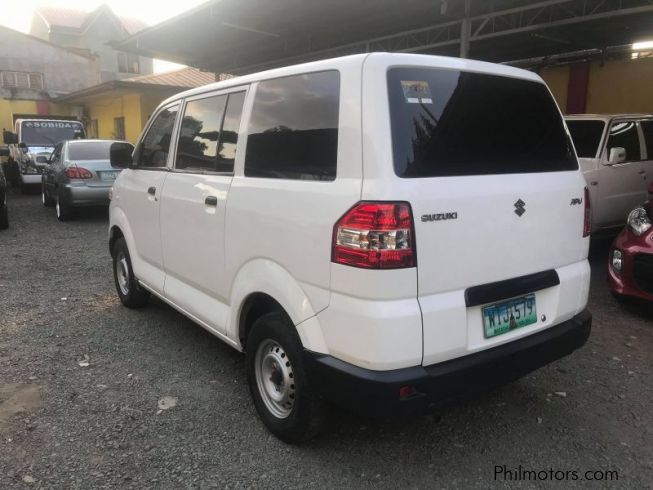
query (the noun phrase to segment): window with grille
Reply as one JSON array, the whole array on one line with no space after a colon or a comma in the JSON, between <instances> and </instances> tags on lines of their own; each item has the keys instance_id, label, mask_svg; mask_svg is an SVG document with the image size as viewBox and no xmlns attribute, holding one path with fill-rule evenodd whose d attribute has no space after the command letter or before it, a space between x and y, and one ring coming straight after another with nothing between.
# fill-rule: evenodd
<instances>
[{"instance_id":1,"label":"window with grille","mask_svg":"<svg viewBox=\"0 0 653 490\"><path fill-rule=\"evenodd\" d=\"M123 117L116 117L118 118L114 118L114 138L120 140L124 140L125 138L125 118Z\"/></svg>"},{"instance_id":2,"label":"window with grille","mask_svg":"<svg viewBox=\"0 0 653 490\"><path fill-rule=\"evenodd\" d=\"M15 75L16 81L16 87L21 88L29 88L29 75L26 73L17 72Z\"/></svg>"},{"instance_id":3,"label":"window with grille","mask_svg":"<svg viewBox=\"0 0 653 490\"><path fill-rule=\"evenodd\" d=\"M42 74L38 73L30 73L29 76L29 84L30 88L42 90L44 87L43 78Z\"/></svg>"},{"instance_id":4,"label":"window with grille","mask_svg":"<svg viewBox=\"0 0 653 490\"><path fill-rule=\"evenodd\" d=\"M134 54L129 53L117 52L118 67L118 71L122 73L129 73L136 74L140 73L140 69L139 56Z\"/></svg>"},{"instance_id":5,"label":"window with grille","mask_svg":"<svg viewBox=\"0 0 653 490\"><path fill-rule=\"evenodd\" d=\"M37 90L41 90L44 88L43 75L44 74L38 73L3 71L0 78L1 86L9 88L29 88Z\"/></svg>"},{"instance_id":6,"label":"window with grille","mask_svg":"<svg viewBox=\"0 0 653 490\"><path fill-rule=\"evenodd\" d=\"M2 85L5 87L16 87L16 80L15 73L13 72L2 72Z\"/></svg>"}]
</instances>

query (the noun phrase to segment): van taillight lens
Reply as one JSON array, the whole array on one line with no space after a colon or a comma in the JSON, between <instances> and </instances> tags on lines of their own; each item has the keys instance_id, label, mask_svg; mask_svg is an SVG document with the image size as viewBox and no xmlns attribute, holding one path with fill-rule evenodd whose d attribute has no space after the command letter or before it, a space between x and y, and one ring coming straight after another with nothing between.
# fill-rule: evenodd
<instances>
[{"instance_id":1,"label":"van taillight lens","mask_svg":"<svg viewBox=\"0 0 653 490\"><path fill-rule=\"evenodd\" d=\"M75 179L89 179L93 178L93 175L88 169L74 165L70 165L66 170L65 173L68 178Z\"/></svg>"},{"instance_id":2,"label":"van taillight lens","mask_svg":"<svg viewBox=\"0 0 653 490\"><path fill-rule=\"evenodd\" d=\"M583 237L588 237L591 232L591 213L590 198L589 189L585 186L584 193L584 218L583 233Z\"/></svg>"},{"instance_id":3,"label":"van taillight lens","mask_svg":"<svg viewBox=\"0 0 653 490\"><path fill-rule=\"evenodd\" d=\"M390 269L414 267L416 263L413 220L410 205L405 202L359 202L346 213L334 226L332 256L332 261L340 264L363 268L376 269Z\"/></svg>"}]
</instances>

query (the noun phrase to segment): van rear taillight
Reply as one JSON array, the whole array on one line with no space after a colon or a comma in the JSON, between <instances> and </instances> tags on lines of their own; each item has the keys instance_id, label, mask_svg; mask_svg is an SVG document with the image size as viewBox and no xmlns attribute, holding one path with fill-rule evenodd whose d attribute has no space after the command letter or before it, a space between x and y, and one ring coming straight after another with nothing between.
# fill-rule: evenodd
<instances>
[{"instance_id":1,"label":"van rear taillight","mask_svg":"<svg viewBox=\"0 0 653 490\"><path fill-rule=\"evenodd\" d=\"M350 209L334 226L332 256L332 261L340 264L363 268L376 269L390 269L414 267L416 263L413 220L410 205L405 202L359 202Z\"/></svg>"},{"instance_id":2,"label":"van rear taillight","mask_svg":"<svg viewBox=\"0 0 653 490\"><path fill-rule=\"evenodd\" d=\"M585 187L584 192L584 218L583 233L583 237L588 237L591 232L591 215L590 196L588 187Z\"/></svg>"}]
</instances>

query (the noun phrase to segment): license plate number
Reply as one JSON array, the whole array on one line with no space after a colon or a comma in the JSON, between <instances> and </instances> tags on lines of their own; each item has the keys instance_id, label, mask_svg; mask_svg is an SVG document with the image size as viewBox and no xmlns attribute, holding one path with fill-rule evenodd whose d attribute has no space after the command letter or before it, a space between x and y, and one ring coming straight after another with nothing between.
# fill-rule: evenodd
<instances>
[{"instance_id":1,"label":"license plate number","mask_svg":"<svg viewBox=\"0 0 653 490\"><path fill-rule=\"evenodd\" d=\"M101 180L106 181L112 181L116 179L119 173L118 171L102 171L104 172L99 172Z\"/></svg>"},{"instance_id":2,"label":"license plate number","mask_svg":"<svg viewBox=\"0 0 653 490\"><path fill-rule=\"evenodd\" d=\"M537 318L535 294L529 294L524 296L511 299L483 307L482 314L485 338L491 338L505 333L537 322Z\"/></svg>"}]
</instances>

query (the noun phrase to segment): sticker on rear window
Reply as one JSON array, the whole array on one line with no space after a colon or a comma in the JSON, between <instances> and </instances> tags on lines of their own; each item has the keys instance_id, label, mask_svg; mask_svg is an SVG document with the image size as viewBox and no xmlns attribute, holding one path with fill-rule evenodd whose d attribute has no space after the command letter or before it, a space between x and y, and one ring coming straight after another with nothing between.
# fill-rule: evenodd
<instances>
[{"instance_id":1,"label":"sticker on rear window","mask_svg":"<svg viewBox=\"0 0 653 490\"><path fill-rule=\"evenodd\" d=\"M409 103L413 103L432 104L433 102L430 87L427 81L403 81L402 79L401 84L406 102Z\"/></svg>"}]
</instances>

